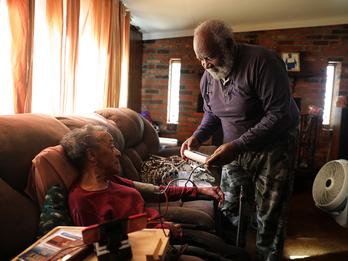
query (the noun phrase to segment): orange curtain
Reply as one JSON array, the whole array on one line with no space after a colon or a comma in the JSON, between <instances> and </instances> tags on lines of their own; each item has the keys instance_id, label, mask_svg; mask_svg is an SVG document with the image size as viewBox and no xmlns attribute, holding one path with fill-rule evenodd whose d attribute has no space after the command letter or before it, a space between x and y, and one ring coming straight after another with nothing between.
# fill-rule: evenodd
<instances>
[{"instance_id":1,"label":"orange curtain","mask_svg":"<svg viewBox=\"0 0 348 261\"><path fill-rule=\"evenodd\" d=\"M129 55L129 42L130 20L130 14L125 7L120 1L117 0L112 2L112 14L110 22L111 26L108 49L109 57L109 67L107 95L107 107L118 107L119 105L120 99L124 99L127 97L121 97L121 89L126 90L126 93L128 93L128 77Z\"/></svg>"},{"instance_id":2,"label":"orange curtain","mask_svg":"<svg viewBox=\"0 0 348 261\"><path fill-rule=\"evenodd\" d=\"M9 106L6 110L7 113L19 113L26 112L30 108L31 96L31 61L32 49L33 16L34 12L33 3L31 0L7 0L7 7L1 6L3 12L7 8L10 33L9 37L2 36L4 37L1 41L10 43L10 59L9 63L3 65L10 69L11 79L7 79L1 89L2 93L6 87L5 95L8 95L3 99L10 99L11 104ZM1 24L1 27L7 25ZM2 28L1 30L6 30L6 28Z\"/></svg>"},{"instance_id":3,"label":"orange curtain","mask_svg":"<svg viewBox=\"0 0 348 261\"><path fill-rule=\"evenodd\" d=\"M123 40L122 53L122 57L121 61L122 65L121 72L121 76L120 101L120 105L123 107L128 107L128 93L129 65L129 61L130 39L130 12L126 11L123 17L124 18L122 28Z\"/></svg>"},{"instance_id":4,"label":"orange curtain","mask_svg":"<svg viewBox=\"0 0 348 261\"><path fill-rule=\"evenodd\" d=\"M66 35L62 50L62 58L63 56L62 65L61 95L62 97L60 107L64 108L63 112L67 112L74 111L74 107L76 83L76 75L78 56L79 30L80 5L80 1L76 0L67 0L66 5L66 27L63 33Z\"/></svg>"},{"instance_id":5,"label":"orange curtain","mask_svg":"<svg viewBox=\"0 0 348 261\"><path fill-rule=\"evenodd\" d=\"M32 112L55 113L63 112L60 110L61 92L60 87L63 76L61 70L62 61L63 33L64 24L63 9L63 0L35 0L35 19L34 23L35 29L34 33L33 56L32 95Z\"/></svg>"},{"instance_id":6,"label":"orange curtain","mask_svg":"<svg viewBox=\"0 0 348 261\"><path fill-rule=\"evenodd\" d=\"M108 56L108 45L110 30L110 23L112 11L112 1L108 0L92 0L90 1L81 1L80 12L79 41L78 49L79 53L77 64L75 98L74 108L75 112L86 112L95 110L106 106L105 94L108 87L107 82L107 77L109 69Z\"/></svg>"},{"instance_id":7,"label":"orange curtain","mask_svg":"<svg viewBox=\"0 0 348 261\"><path fill-rule=\"evenodd\" d=\"M5 97L12 97L14 110L15 113L24 112L58 113L89 112L104 107L118 107L119 103L121 85L128 84L121 79L128 79L129 33L129 15L121 1L117 0L7 0L5 8L0 4L0 16L4 17L1 11L6 9L6 18L0 18L0 26L6 25L8 18L11 35L0 32L1 38L4 34L9 40L1 45L11 50L11 68L7 70L11 75L5 85L10 87L0 86L0 96L5 93L3 89L7 90L9 94ZM0 57L8 55L0 50ZM5 77L0 73L0 80ZM2 106L0 102L0 114ZM0 60L0 70L2 65Z\"/></svg>"}]
</instances>

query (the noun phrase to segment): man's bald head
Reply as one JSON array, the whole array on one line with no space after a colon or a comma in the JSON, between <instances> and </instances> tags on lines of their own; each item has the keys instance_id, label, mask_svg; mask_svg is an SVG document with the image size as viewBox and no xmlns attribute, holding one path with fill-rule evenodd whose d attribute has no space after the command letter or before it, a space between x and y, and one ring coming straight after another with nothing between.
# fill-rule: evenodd
<instances>
[{"instance_id":1,"label":"man's bald head","mask_svg":"<svg viewBox=\"0 0 348 261\"><path fill-rule=\"evenodd\" d=\"M217 20L208 20L199 25L194 31L193 46L197 59L200 61L205 70L206 70L212 75L214 79L223 79L227 77L232 70L233 62L233 48L235 43L232 30L229 26L222 22Z\"/></svg>"},{"instance_id":2,"label":"man's bald head","mask_svg":"<svg viewBox=\"0 0 348 261\"><path fill-rule=\"evenodd\" d=\"M208 49L212 45L216 45L221 49L230 49L234 46L235 42L233 32L230 26L221 21L217 20L207 20L196 27L194 31L194 46L195 50L208 47Z\"/></svg>"}]
</instances>

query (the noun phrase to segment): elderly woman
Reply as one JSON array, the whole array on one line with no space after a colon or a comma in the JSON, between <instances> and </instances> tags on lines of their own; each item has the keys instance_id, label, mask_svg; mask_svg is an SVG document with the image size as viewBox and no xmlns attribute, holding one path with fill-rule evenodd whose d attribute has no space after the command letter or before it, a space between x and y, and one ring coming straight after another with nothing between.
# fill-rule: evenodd
<instances>
[{"instance_id":1,"label":"elderly woman","mask_svg":"<svg viewBox=\"0 0 348 261\"><path fill-rule=\"evenodd\" d=\"M69 204L71 215L76 225L84 226L104 222L108 220L125 218L131 215L142 213L147 213L149 219L154 219L158 217L158 213L155 209L145 208L144 204L144 200L132 181L118 176L120 169L119 157L121 153L115 148L112 137L103 126L98 126L88 125L82 128L73 130L63 137L61 144L64 148L69 158L80 171L80 176L78 180L71 189L69 195ZM169 186L166 191L169 200L176 200L188 198L194 198L199 194L210 196L222 202L223 200L223 194L218 187L202 188ZM160 185L159 190L165 189Z\"/></svg>"},{"instance_id":2,"label":"elderly woman","mask_svg":"<svg viewBox=\"0 0 348 261\"><path fill-rule=\"evenodd\" d=\"M71 215L73 220L76 225L86 226L114 219L121 219L135 214L146 213L149 220L155 220L160 215L155 209L145 208L144 200L139 191L136 189L135 182L118 176L120 169L119 157L121 153L115 148L112 137L104 126L87 125L79 129L75 129L64 136L61 143L68 157L72 162L80 171L80 175L77 181L71 188L69 194L69 206ZM221 203L223 202L223 194L219 187L202 188L169 186L166 191L169 200L176 200L186 198L194 198L199 194L211 196ZM229 258L233 256L233 260L247 260L244 252L226 244L219 238L210 234L209 239L213 241L223 251L216 251ZM200 256L208 256L208 260L230 260L221 257L216 254L195 247L187 248L192 254ZM182 231L178 227L170 226L172 232ZM159 186L158 191L164 190L164 186ZM204 242L207 248L210 246L209 242ZM195 244L190 238L189 242ZM209 234L208 232L201 231L203 233ZM163 194L160 194L164 200Z\"/></svg>"}]
</instances>

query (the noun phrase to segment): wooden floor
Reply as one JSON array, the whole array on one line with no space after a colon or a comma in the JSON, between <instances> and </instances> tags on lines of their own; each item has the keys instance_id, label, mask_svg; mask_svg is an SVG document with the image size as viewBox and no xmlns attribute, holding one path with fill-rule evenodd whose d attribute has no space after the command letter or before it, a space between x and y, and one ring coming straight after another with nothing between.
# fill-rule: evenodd
<instances>
[{"instance_id":1,"label":"wooden floor","mask_svg":"<svg viewBox=\"0 0 348 261\"><path fill-rule=\"evenodd\" d=\"M327 214L315 207L312 197L312 187L313 177L306 177L302 175L295 178L294 191L291 202L288 219L287 237L285 243L283 261L293 260L316 261L348 261L348 228L344 228L340 226ZM254 258L255 254L255 231L249 231L248 238L247 250Z\"/></svg>"}]
</instances>

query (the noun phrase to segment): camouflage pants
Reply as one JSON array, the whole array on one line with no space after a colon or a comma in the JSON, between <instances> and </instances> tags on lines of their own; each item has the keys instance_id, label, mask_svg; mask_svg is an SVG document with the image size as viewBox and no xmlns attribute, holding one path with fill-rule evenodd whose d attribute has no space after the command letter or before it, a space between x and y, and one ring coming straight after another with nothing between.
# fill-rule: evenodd
<instances>
[{"instance_id":1,"label":"camouflage pants","mask_svg":"<svg viewBox=\"0 0 348 261\"><path fill-rule=\"evenodd\" d=\"M239 218L238 213L240 190L242 184L245 195L245 205L242 218L241 237L241 241L246 238L246 229L251 213L252 206L256 205L257 231L256 244L257 260L263 260L272 261L281 259L284 242L284 235L287 219L286 219L293 183L293 169L296 152L296 144L298 131L294 130L285 138L268 146L260 151L251 151L240 154L234 161L222 167L221 187L225 194L225 201L222 211L225 217L232 226L237 226Z\"/></svg>"}]
</instances>

